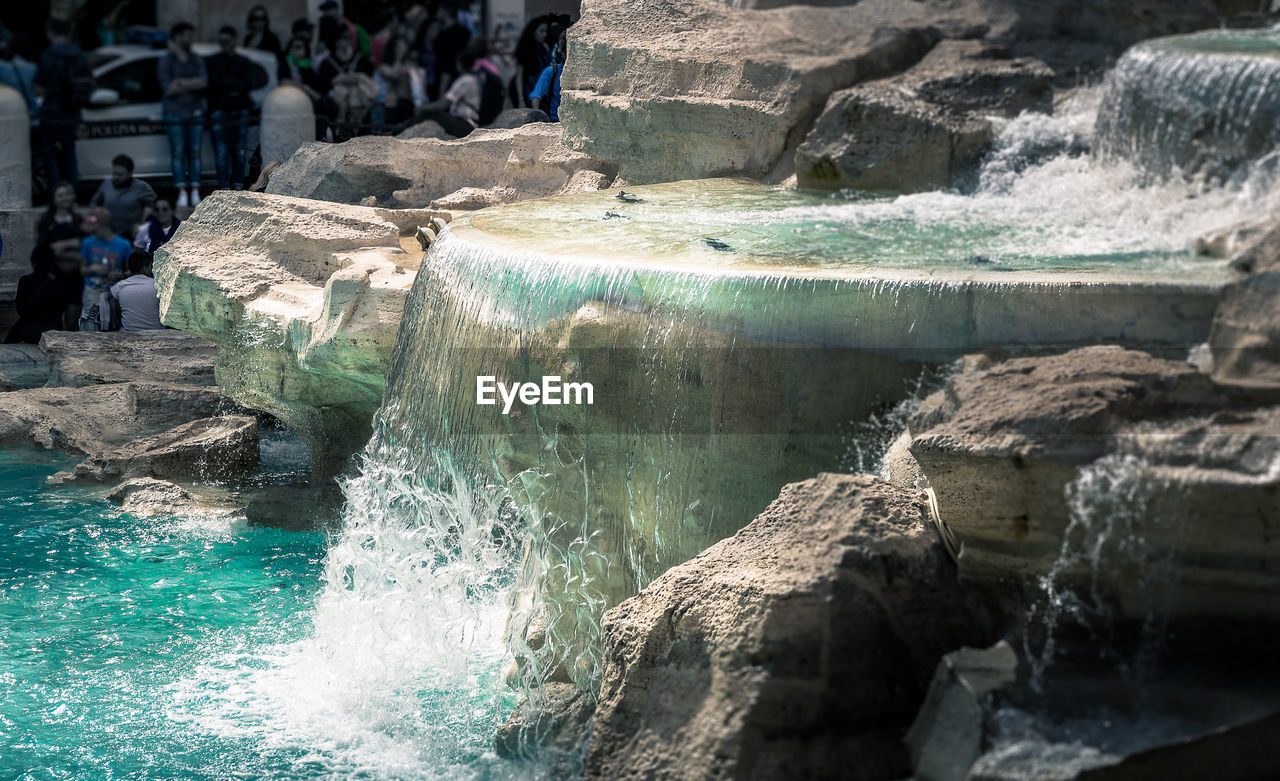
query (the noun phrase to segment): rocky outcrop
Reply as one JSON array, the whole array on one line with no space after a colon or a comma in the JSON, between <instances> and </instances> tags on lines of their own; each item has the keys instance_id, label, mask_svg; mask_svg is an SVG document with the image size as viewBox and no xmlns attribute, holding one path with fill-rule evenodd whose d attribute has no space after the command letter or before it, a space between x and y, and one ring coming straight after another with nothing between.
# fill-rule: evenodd
<instances>
[{"instance_id":1,"label":"rocky outcrop","mask_svg":"<svg viewBox=\"0 0 1280 781\"><path fill-rule=\"evenodd\" d=\"M259 462L258 428L256 419L248 416L229 415L191 421L155 435L134 440L109 451L95 453L76 467L65 479L109 482L138 477L193 479L203 481L218 481L245 476L257 469Z\"/></svg>"},{"instance_id":2,"label":"rocky outcrop","mask_svg":"<svg viewBox=\"0 0 1280 781\"><path fill-rule=\"evenodd\" d=\"M481 129L459 140L420 138L407 140L375 136L358 137L340 144L314 143L303 146L271 176L269 193L351 204L355 205L372 195L378 205L399 209L428 207L442 209L474 208L524 199L607 188L615 178L616 168L560 146L561 128L552 124L535 124L509 129Z\"/></svg>"},{"instance_id":3,"label":"rocky outcrop","mask_svg":"<svg viewBox=\"0 0 1280 781\"><path fill-rule=\"evenodd\" d=\"M120 507L121 511L137 518L161 517L180 518L198 518L202 520L220 520L226 522L242 522L244 518L243 512L227 491L208 486L192 486L184 487L169 481L148 477L134 477L120 483L109 491L106 498Z\"/></svg>"},{"instance_id":4,"label":"rocky outcrop","mask_svg":"<svg viewBox=\"0 0 1280 781\"><path fill-rule=\"evenodd\" d=\"M1124 535L1112 526L1121 516L1143 540L1145 556L1175 556L1161 613L1176 618L1207 617L1280 622L1280 609L1270 597L1280 585L1280 545L1269 532L1280 487L1280 429L1273 398L1217 385L1189 364L1113 347L1095 347L1044 358L1018 358L954 377L923 404L911 423L911 453L936 497L937 514L961 547L958 563L962 580L989 585L1015 603L1022 595L1016 587L1052 573L1066 588L1086 577L1121 616L1139 620L1152 613L1151 594L1140 567L1112 566L1096 572L1097 557L1074 559L1064 542L1069 526L1077 530L1068 542L1081 545L1078 535L1100 535L1096 545L1116 545ZM1107 492L1124 492L1123 510L1105 507Z\"/></svg>"},{"instance_id":5,"label":"rocky outcrop","mask_svg":"<svg viewBox=\"0 0 1280 781\"><path fill-rule=\"evenodd\" d=\"M571 29L560 112L566 146L618 165L623 179L645 183L738 174L781 181L791 173L791 157L834 92L901 72L920 61L938 40L977 40L1007 48L1014 57L1033 56L1047 63L1061 82L1100 68L1131 43L1151 36L1220 26L1257 7L1228 0L1138 0L1082 6L1073 0L960 0L946 3L868 0L829 7L832 3L796 5L783 2L726 3L721 0L586 0L580 22ZM946 93L920 96L931 103L948 103ZM829 124L838 124L841 102L835 102ZM823 131L812 146L841 136Z\"/></svg>"},{"instance_id":6,"label":"rocky outcrop","mask_svg":"<svg viewBox=\"0 0 1280 781\"><path fill-rule=\"evenodd\" d=\"M193 479L223 479L248 473L258 466L257 424L253 418L224 414L228 405L215 388L151 382L132 382L88 386L29 389L0 395L0 445L27 443L86 459L71 472L58 474L57 482L74 479L109 480L123 477L148 476Z\"/></svg>"},{"instance_id":7,"label":"rocky outcrop","mask_svg":"<svg viewBox=\"0 0 1280 781\"><path fill-rule=\"evenodd\" d=\"M790 7L771 11L738 10L716 0L663 0L638 4L613 0L589 0L583 4L583 17L571 30L560 112L566 146L617 164L622 177L637 184L737 174L760 177L773 173L833 92L866 79L888 75L919 60L934 42L924 26L913 27L910 15L872 2L837 8Z\"/></svg>"},{"instance_id":8,"label":"rocky outcrop","mask_svg":"<svg viewBox=\"0 0 1280 781\"><path fill-rule=\"evenodd\" d=\"M1251 273L1226 287L1214 318L1209 338L1215 379L1229 383L1280 386L1280 228L1272 227L1232 260L1236 268Z\"/></svg>"},{"instance_id":9,"label":"rocky outcrop","mask_svg":"<svg viewBox=\"0 0 1280 781\"><path fill-rule=\"evenodd\" d=\"M214 384L214 360L218 346L202 338L176 330L133 332L77 332L49 331L42 336L39 347L46 357L49 365L48 386L80 387L88 385L146 380L181 384L210 386Z\"/></svg>"},{"instance_id":10,"label":"rocky outcrop","mask_svg":"<svg viewBox=\"0 0 1280 781\"><path fill-rule=\"evenodd\" d=\"M1026 110L1048 113L1052 110L1051 69L1032 58L1009 59L1003 50L975 41L942 41L919 64L899 76L862 85L832 94L814 128L796 152L796 175L800 186L838 189L849 187L862 190L911 192L943 188L978 161L994 134L988 115L1014 116Z\"/></svg>"},{"instance_id":11,"label":"rocky outcrop","mask_svg":"<svg viewBox=\"0 0 1280 781\"><path fill-rule=\"evenodd\" d=\"M0 344L0 371L5 377L13 389L33 388L45 385L49 376L49 367L47 359L38 346L26 344Z\"/></svg>"},{"instance_id":12,"label":"rocky outcrop","mask_svg":"<svg viewBox=\"0 0 1280 781\"><path fill-rule=\"evenodd\" d=\"M156 258L156 275L164 323L216 342L220 349L214 368L221 392L244 406L268 412L299 433L310 446L318 476L330 476L341 470L347 458L369 440L372 416L381 401L385 374L406 297L416 274L421 252L402 249L400 240L429 216L419 212L395 212L254 193L217 192L205 200Z\"/></svg>"},{"instance_id":13,"label":"rocky outcrop","mask_svg":"<svg viewBox=\"0 0 1280 781\"><path fill-rule=\"evenodd\" d=\"M906 751L900 739L922 699L939 656L963 643L983 641L982 625L956 585L954 568L928 522L922 497L872 478L824 474L813 480L787 486L773 505L738 533L663 575L644 591L610 611L605 618L605 668L585 765L589 778L899 778L906 774Z\"/></svg>"},{"instance_id":14,"label":"rocky outcrop","mask_svg":"<svg viewBox=\"0 0 1280 781\"><path fill-rule=\"evenodd\" d=\"M197 419L219 415L225 405L216 388L199 388L162 383L122 383L78 388L37 388L0 395L0 444L26 443L76 456L85 456L109 450L138 438L154 435Z\"/></svg>"}]
</instances>

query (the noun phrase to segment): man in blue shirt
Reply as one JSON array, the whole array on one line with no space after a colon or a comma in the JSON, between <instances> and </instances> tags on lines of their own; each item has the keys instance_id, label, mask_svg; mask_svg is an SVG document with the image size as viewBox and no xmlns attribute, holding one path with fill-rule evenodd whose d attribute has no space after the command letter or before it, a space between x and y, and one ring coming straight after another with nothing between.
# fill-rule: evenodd
<instances>
[{"instance_id":1,"label":"man in blue shirt","mask_svg":"<svg viewBox=\"0 0 1280 781\"><path fill-rule=\"evenodd\" d=\"M557 45L554 57L554 64L544 69L530 95L532 103L532 108L544 110L552 121L558 121L558 109L560 104L561 88L561 79L567 48L566 35L562 32Z\"/></svg>"},{"instance_id":2,"label":"man in blue shirt","mask_svg":"<svg viewBox=\"0 0 1280 781\"><path fill-rule=\"evenodd\" d=\"M106 297L111 285L123 278L125 264L132 251L130 243L116 234L111 225L111 215L108 209L100 206L89 210L81 228L88 236L83 240L81 249L82 271L84 282L81 330L108 330L110 326L110 309ZM87 314L92 322L87 329L84 321Z\"/></svg>"}]
</instances>

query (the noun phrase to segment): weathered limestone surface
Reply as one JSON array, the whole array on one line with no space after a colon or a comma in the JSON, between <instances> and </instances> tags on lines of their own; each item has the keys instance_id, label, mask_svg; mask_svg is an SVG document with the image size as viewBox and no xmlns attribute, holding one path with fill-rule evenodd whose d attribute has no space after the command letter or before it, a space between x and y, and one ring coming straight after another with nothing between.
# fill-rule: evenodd
<instances>
[{"instance_id":1,"label":"weathered limestone surface","mask_svg":"<svg viewBox=\"0 0 1280 781\"><path fill-rule=\"evenodd\" d=\"M37 345L21 344L0 344L0 371L16 389L41 387L46 384L49 377L49 364L43 351Z\"/></svg>"},{"instance_id":2,"label":"weathered limestone surface","mask_svg":"<svg viewBox=\"0 0 1280 781\"><path fill-rule=\"evenodd\" d=\"M164 323L218 343L220 350L214 369L222 392L244 406L273 414L308 441L318 475L327 476L340 472L348 457L369 440L372 416L381 401L385 374L405 300L422 255L402 249L399 238L425 219L423 213L387 211L264 194L219 192L208 197L156 257L156 274Z\"/></svg>"},{"instance_id":3,"label":"weathered limestone surface","mask_svg":"<svg viewBox=\"0 0 1280 781\"><path fill-rule=\"evenodd\" d=\"M209 386L214 385L214 361L217 351L216 345L200 337L175 330L106 333L49 331L43 335L39 347L48 360L49 372L48 386L78 386L135 381L141 379L182 384Z\"/></svg>"},{"instance_id":4,"label":"weathered limestone surface","mask_svg":"<svg viewBox=\"0 0 1280 781\"><path fill-rule=\"evenodd\" d=\"M115 486L107 495L107 499L119 505L122 511L136 517L198 517L204 520L220 520L228 522L244 522L244 513L226 490L207 486L192 486L184 487L171 482L150 477L135 477L126 480Z\"/></svg>"},{"instance_id":5,"label":"weathered limestone surface","mask_svg":"<svg viewBox=\"0 0 1280 781\"><path fill-rule=\"evenodd\" d=\"M983 641L983 627L956 585L954 568L928 522L921 494L895 488L875 478L824 474L810 481L789 485L766 511L735 535L662 576L641 593L610 611L605 618L606 664L586 762L589 778L898 778L908 774L902 736L921 701L940 655L962 644Z\"/></svg>"},{"instance_id":6,"label":"weathered limestone surface","mask_svg":"<svg viewBox=\"0 0 1280 781\"><path fill-rule=\"evenodd\" d=\"M475 208L523 199L609 187L615 177L616 168L560 146L561 128L556 124L540 123L505 129L480 129L461 139L359 137L340 144L314 143L304 146L272 175L269 193L353 204L373 195L379 205L400 209L430 207L440 209Z\"/></svg>"},{"instance_id":7,"label":"weathered limestone surface","mask_svg":"<svg viewBox=\"0 0 1280 781\"><path fill-rule=\"evenodd\" d=\"M989 115L1013 116L1025 110L1052 111L1051 69L1033 58L1010 59L1003 50L977 41L942 41L919 64L899 76L865 84L832 94L814 128L796 152L796 174L800 186L910 192L947 187L964 170L976 163L994 135Z\"/></svg>"},{"instance_id":8,"label":"weathered limestone surface","mask_svg":"<svg viewBox=\"0 0 1280 781\"><path fill-rule=\"evenodd\" d=\"M957 375L926 401L911 423L913 438L910 451L937 498L939 515L963 546L958 561L961 579L990 585L1024 583L1048 573L1058 558L1072 515L1067 489L1085 467L1108 455L1135 459L1115 468L1129 490L1144 492L1125 501L1151 551L1175 550L1171 615L1178 618L1202 616L1280 622L1280 606L1272 597L1280 585L1280 542L1272 533L1280 491L1280 425L1275 396L1217 385L1189 364L1113 347L1093 347L1050 357L1013 359L984 370ZM1136 568L1116 568L1103 573L1101 589L1126 617L1139 619L1150 613L1150 597ZM1073 569L1059 573L1064 582L1089 574Z\"/></svg>"},{"instance_id":9,"label":"weathered limestone surface","mask_svg":"<svg viewBox=\"0 0 1280 781\"><path fill-rule=\"evenodd\" d=\"M1129 44L1146 37L1218 26L1258 7L1233 0L1146 0L1085 4L1072 0L968 0L916 2L869 0L830 7L787 5L769 0L744 4L707 0L585 0L580 22L571 29L560 113L567 146L618 165L623 179L645 183L738 174L782 180L790 174L790 158L833 93L871 80L891 76L919 62L939 39L975 39L1007 47L1012 55L1039 57L1064 79L1101 66Z\"/></svg>"},{"instance_id":10,"label":"weathered limestone surface","mask_svg":"<svg viewBox=\"0 0 1280 781\"><path fill-rule=\"evenodd\" d=\"M196 419L217 416L226 405L216 389L161 383L138 382L91 386L80 388L38 388L0 395L0 444L28 443L76 456L87 456L108 451L142 437L158 434Z\"/></svg>"},{"instance_id":11,"label":"weathered limestone surface","mask_svg":"<svg viewBox=\"0 0 1280 781\"><path fill-rule=\"evenodd\" d=\"M875 2L837 8L791 7L768 11L738 10L716 0L651 0L637 3L618 0L584 1L582 19L572 28L560 110L565 145L597 158L617 163L622 177L633 183L647 183L736 174L763 176L770 173L796 144L832 92L866 79L886 76L921 59L933 41L923 25L912 26L914 9L903 3L897 11Z\"/></svg>"},{"instance_id":12,"label":"weathered limestone surface","mask_svg":"<svg viewBox=\"0 0 1280 781\"><path fill-rule=\"evenodd\" d=\"M252 473L259 465L258 425L255 418L241 415L226 415L192 421L152 436L139 438L110 451L92 454L74 469L70 479L106 482L136 477L183 478L205 481L239 477Z\"/></svg>"},{"instance_id":13,"label":"weathered limestone surface","mask_svg":"<svg viewBox=\"0 0 1280 781\"><path fill-rule=\"evenodd\" d=\"M85 479L104 481L125 477L144 476L196 479L223 479L251 472L258 464L257 422L254 418L226 413L229 406L215 388L159 382L132 382L75 387L40 388L0 394L0 445L27 443L86 459L70 473L60 473L56 480Z\"/></svg>"},{"instance_id":14,"label":"weathered limestone surface","mask_svg":"<svg viewBox=\"0 0 1280 781\"><path fill-rule=\"evenodd\" d=\"M941 516L966 547L960 562L962 577L975 579L1045 573L1057 554L1068 518L1062 489L1075 477L1076 469L1108 453L1118 427L1139 420L1167 418L1187 409L1209 410L1222 406L1227 398L1190 365L1116 347L1089 347L1050 357L1012 359L985 370L958 374L949 379L945 387L925 400L909 425L914 438L909 450L936 494Z\"/></svg>"},{"instance_id":15,"label":"weathered limestone surface","mask_svg":"<svg viewBox=\"0 0 1280 781\"><path fill-rule=\"evenodd\" d=\"M1226 287L1212 324L1209 341L1213 356L1214 378L1223 382L1278 386L1280 382L1280 228L1272 227L1234 258L1233 265L1240 270L1252 273Z\"/></svg>"}]
</instances>

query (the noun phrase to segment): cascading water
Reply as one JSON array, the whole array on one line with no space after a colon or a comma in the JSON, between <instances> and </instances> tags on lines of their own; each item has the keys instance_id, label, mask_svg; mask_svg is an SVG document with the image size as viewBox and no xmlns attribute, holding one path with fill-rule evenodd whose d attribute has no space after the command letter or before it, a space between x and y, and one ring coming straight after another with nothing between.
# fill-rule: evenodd
<instances>
[{"instance_id":1,"label":"cascading water","mask_svg":"<svg viewBox=\"0 0 1280 781\"><path fill-rule=\"evenodd\" d=\"M180 688L174 714L201 727L303 752L299 769L406 776L493 774L490 737L519 690L535 696L539 680L562 675L589 689L598 677L602 611L751 519L786 482L839 466L850 446L841 427L888 408L911 389L924 365L987 344L1067 344L1115 338L1177 347L1201 340L1224 269L1189 254L1194 237L1263 208L1241 200L1251 182L1205 191L1175 181L1147 185L1129 164L1090 161L1083 142L1094 115L1086 108L1056 119L1028 116L1010 122L971 190L902 196L814 195L723 181L640 188L637 203L602 193L506 206L457 222L432 246L407 305L375 433L346 492L345 526L330 544L309 637L255 651L215 655ZM513 383L549 375L594 384L594 405L483 407L475 404L478 374Z\"/></svg>"},{"instance_id":2,"label":"cascading water","mask_svg":"<svg viewBox=\"0 0 1280 781\"><path fill-rule=\"evenodd\" d=\"M1132 47L1120 60L1109 77L1095 137L1095 152L1101 160L1126 160L1161 178L1177 174L1222 182L1241 173L1251 163L1273 155L1280 145L1280 28L1260 30L1220 30L1153 40Z\"/></svg>"}]
</instances>

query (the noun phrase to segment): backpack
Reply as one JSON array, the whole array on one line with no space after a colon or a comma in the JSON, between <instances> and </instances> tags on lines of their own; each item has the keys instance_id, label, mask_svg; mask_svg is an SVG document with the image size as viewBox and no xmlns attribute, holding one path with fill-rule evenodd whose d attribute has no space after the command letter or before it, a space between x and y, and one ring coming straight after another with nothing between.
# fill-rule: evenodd
<instances>
[{"instance_id":1,"label":"backpack","mask_svg":"<svg viewBox=\"0 0 1280 781\"><path fill-rule=\"evenodd\" d=\"M477 110L478 114L478 125L487 126L493 122L502 111L506 101L506 92L499 78L486 69L478 69L478 74L481 78L481 93L480 104Z\"/></svg>"}]
</instances>

